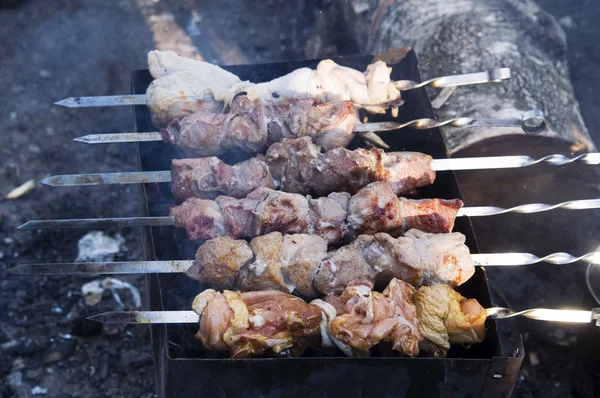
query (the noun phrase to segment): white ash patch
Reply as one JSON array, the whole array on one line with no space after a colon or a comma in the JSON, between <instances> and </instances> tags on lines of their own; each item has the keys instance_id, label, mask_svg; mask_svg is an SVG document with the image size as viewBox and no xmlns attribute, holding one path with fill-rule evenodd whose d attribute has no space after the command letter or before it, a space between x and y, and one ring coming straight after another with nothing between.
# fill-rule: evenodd
<instances>
[{"instance_id":1,"label":"white ash patch","mask_svg":"<svg viewBox=\"0 0 600 398\"><path fill-rule=\"evenodd\" d=\"M125 240L119 233L114 237L107 236L101 231L91 231L82 237L78 242L78 255L74 262L102 262L113 261L116 254L125 250Z\"/></svg>"}]
</instances>

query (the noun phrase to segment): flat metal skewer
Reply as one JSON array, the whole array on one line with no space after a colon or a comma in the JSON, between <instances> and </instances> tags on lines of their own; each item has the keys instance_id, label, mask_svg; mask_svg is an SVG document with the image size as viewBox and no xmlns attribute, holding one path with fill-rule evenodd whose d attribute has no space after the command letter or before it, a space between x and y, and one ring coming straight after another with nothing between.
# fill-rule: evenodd
<instances>
[{"instance_id":1,"label":"flat metal skewer","mask_svg":"<svg viewBox=\"0 0 600 398\"><path fill-rule=\"evenodd\" d=\"M406 80L397 81L394 83L397 89L401 91L406 91L419 88L426 86L441 88L494 82L498 82L511 78L511 73L510 68L498 68L490 71L456 75L445 76L427 80L420 83L414 81ZM147 98L145 94L139 95L92 96L84 97L70 97L54 103L57 105L73 108L84 107L101 107L131 105L143 105L147 104Z\"/></svg>"},{"instance_id":2,"label":"flat metal skewer","mask_svg":"<svg viewBox=\"0 0 600 398\"><path fill-rule=\"evenodd\" d=\"M183 273L194 264L192 260L165 260L161 261L101 262L67 263L50 263L22 264L6 270L12 274L32 275L60 275L64 274L73 275L100 274L136 274L159 273ZM592 252L578 257L573 256L567 253L554 253L540 258L530 253L506 253L472 254L472 260L476 266L497 266L501 267L508 266L524 266L544 262L556 265L564 265L581 261L589 263L600 263L600 252Z\"/></svg>"},{"instance_id":3,"label":"flat metal skewer","mask_svg":"<svg viewBox=\"0 0 600 398\"><path fill-rule=\"evenodd\" d=\"M590 323L596 320L596 325L600 327L600 308L595 308L589 311L581 310L556 309L534 308L516 312L510 309L501 307L492 307L485 309L488 319L504 319L521 316L540 321L572 323ZM200 319L199 315L193 311L116 311L114 312L106 312L88 317L87 319L107 324L164 324L181 323L198 324Z\"/></svg>"},{"instance_id":4,"label":"flat metal skewer","mask_svg":"<svg viewBox=\"0 0 600 398\"><path fill-rule=\"evenodd\" d=\"M590 165L600 165L600 153L585 153L572 158L559 154L550 155L537 159L527 156L507 156L437 159L432 160L431 167L433 171L449 171L499 169L526 167L542 163L554 166L562 166L572 163L578 162ZM151 171L149 172L92 173L82 174L54 175L41 180L42 184L53 186L72 186L118 184L159 183L171 182L171 171Z\"/></svg>"},{"instance_id":5,"label":"flat metal skewer","mask_svg":"<svg viewBox=\"0 0 600 398\"><path fill-rule=\"evenodd\" d=\"M426 130L439 127L459 127L463 128L484 127L494 128L503 127L510 127L519 128L528 134L534 135L542 132L546 130L547 126L543 113L537 110L533 110L524 113L521 119L487 119L457 118L444 121L440 121L426 118L413 120L405 123L387 122L361 123L356 125L354 132L358 133L373 132L384 132L406 128L410 128L418 130ZM163 141L162 135L158 132L145 132L143 133L131 132L129 133L113 133L91 134L86 135L73 139L75 141L90 144L104 144Z\"/></svg>"},{"instance_id":6,"label":"flat metal skewer","mask_svg":"<svg viewBox=\"0 0 600 398\"><path fill-rule=\"evenodd\" d=\"M134 217L112 218L68 219L40 220L31 220L18 227L19 230L44 229L79 228L103 228L116 227L120 228L131 227L164 226L171 226L175 225L175 218L170 216ZM510 208L504 208L489 206L463 207L457 212L457 217L469 217L490 216L504 214L512 212L522 214L543 212L557 209L578 210L600 208L600 199L590 199L588 200L575 200L552 205L540 203L536 203L517 206Z\"/></svg>"}]
</instances>

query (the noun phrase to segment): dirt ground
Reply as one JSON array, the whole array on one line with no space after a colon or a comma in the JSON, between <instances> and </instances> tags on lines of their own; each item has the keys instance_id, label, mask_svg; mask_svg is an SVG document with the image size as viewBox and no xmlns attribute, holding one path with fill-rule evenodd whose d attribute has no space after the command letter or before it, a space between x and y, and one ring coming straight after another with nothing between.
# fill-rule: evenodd
<instances>
[{"instance_id":1,"label":"dirt ground","mask_svg":"<svg viewBox=\"0 0 600 398\"><path fill-rule=\"evenodd\" d=\"M133 129L132 111L127 108L81 109L73 110L54 106L52 102L74 95L105 95L129 92L130 71L145 68L147 51L156 48L175 48L184 53L199 54L209 62L238 63L319 57L355 51L354 44L339 40L339 28L323 25L322 13L331 12L331 3L324 0L311 3L271 0L258 3L240 0L204 1L126 0L103 2L79 0L26 0L0 10L0 80L3 88L0 92L0 195L30 179L39 180L51 174L132 170L135 163L131 145L83 146L70 140L85 133L129 131ZM7 397L29 397L36 392L51 397L154 397L154 376L148 327L103 327L84 319L91 314L120 309L109 293L94 308L86 305L81 294L81 285L95 278L69 277L15 277L2 270L25 262L72 262L77 255L77 241L88 231L72 230L16 233L15 228L29 219L125 216L136 213L135 188L123 187L52 188L40 185L22 198L0 201L0 395ZM515 396L561 396L570 395L577 340L582 328L543 328L529 323L517 324L524 333L526 348L537 355L525 359ZM561 18L570 42L572 77L587 125L597 141L600 116L597 111L599 83L597 33L600 4L593 0L584 0L568 6L557 0L538 1ZM519 309L531 302L531 291L542 278L511 280L510 288L503 283L507 278L499 276L504 298ZM560 289L535 290L542 303L551 303L563 289L576 290L571 301L576 305L584 301L583 268L578 268ZM107 231L108 235L123 234L126 247L115 259L125 261L140 258L140 243L135 230ZM144 291L141 277L124 277L128 281ZM561 283L560 275L548 280ZM598 213L587 213L597 220Z\"/></svg>"}]
</instances>

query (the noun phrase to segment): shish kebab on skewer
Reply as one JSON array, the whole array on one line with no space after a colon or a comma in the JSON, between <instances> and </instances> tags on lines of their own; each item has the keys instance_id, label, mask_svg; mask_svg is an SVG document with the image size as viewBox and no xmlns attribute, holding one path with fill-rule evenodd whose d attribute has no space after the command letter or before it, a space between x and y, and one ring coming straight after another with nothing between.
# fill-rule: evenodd
<instances>
[{"instance_id":1,"label":"shish kebab on skewer","mask_svg":"<svg viewBox=\"0 0 600 398\"><path fill-rule=\"evenodd\" d=\"M292 192L315 195L323 195L340 190L355 192L370 182L387 181L397 195L410 194L417 188L433 183L436 171L513 168L523 167L541 163L559 166L577 162L593 165L600 164L600 153L588 153L571 158L556 154L537 159L526 156L508 156L446 159L433 159L428 155L415 152L384 152L376 148L351 150L340 148L324 153L306 137L297 139L286 139L271 146L265 155L260 155L234 165L228 165L216 157L172 160L172 171L161 171L57 175L42 179L42 183L53 186L65 186L173 182L171 187L175 197L180 201L192 196L211 199L219 195L243 197L258 187L277 188Z\"/></svg>"},{"instance_id":2,"label":"shish kebab on skewer","mask_svg":"<svg viewBox=\"0 0 600 398\"><path fill-rule=\"evenodd\" d=\"M352 280L364 280L382 287L392 278L398 278L416 287L423 285L446 284L459 287L475 273L475 266L508 266L527 265L543 262L554 264L566 264L578 261L594 262L600 260L600 253L589 253L577 258L565 253L555 253L541 258L527 253L470 254L469 248L465 244L465 236L459 233L432 234L413 229L401 237L395 238L388 234L361 235L353 242L336 250L328 250L326 240L316 235L302 234L283 235L276 232L257 237L248 242L227 237L219 237L206 241L197 249L194 260L144 261L119 262L23 264L7 270L12 273L34 275L77 274L185 273L189 277L217 289L231 289L250 291L269 289L292 293L308 298L341 293Z\"/></svg>"},{"instance_id":3,"label":"shish kebab on skewer","mask_svg":"<svg viewBox=\"0 0 600 398\"><path fill-rule=\"evenodd\" d=\"M445 356L451 344L468 344L482 342L485 336L485 311L475 299L468 300L448 286L422 287L417 289L402 281L393 278L382 293L372 291L372 285L365 281L354 281L337 296L331 296L308 303L299 298L279 291L241 292L226 290L221 293L211 289L205 290L194 298L192 306L193 311L152 312L146 322L169 321L166 317L171 316L179 323L200 323L196 337L208 350L229 351L233 358L264 356L280 356L299 357L309 345L318 350L331 352L331 348L337 347L348 356L368 356L370 349L382 341L392 342L392 349L409 356L417 356L420 350L429 351L435 356ZM141 312L102 313L89 319L114 323L128 323Z\"/></svg>"},{"instance_id":4,"label":"shish kebab on skewer","mask_svg":"<svg viewBox=\"0 0 600 398\"><path fill-rule=\"evenodd\" d=\"M148 55L149 70L154 80L148 88L146 95L95 97L76 97L57 102L57 104L71 107L128 105L147 104L152 113L153 123L159 127L165 126L173 119L183 117L200 110L220 112L240 93L246 93L251 100L267 104L274 104L297 99L313 99L319 103L335 101L350 101L373 113L384 113L387 107L397 108L402 102L400 92L425 86L444 87L492 82L497 82L510 78L510 69L504 68L486 72L443 77L419 83L408 81L391 82L391 70L383 61L377 61L367 67L367 71L363 73L350 68L341 66L330 60L322 60L315 70L307 68L300 68L284 76L265 83L242 82L237 76L215 65L182 57L171 51L150 51Z\"/></svg>"},{"instance_id":5,"label":"shish kebab on skewer","mask_svg":"<svg viewBox=\"0 0 600 398\"><path fill-rule=\"evenodd\" d=\"M125 227L174 225L179 228L184 228L189 239L209 239L219 236L228 236L236 238L251 238L272 232L316 234L326 239L329 244L336 244L344 240L351 240L360 234L371 234L382 232L398 235L413 228L433 233L443 233L452 231L456 216L482 216L509 212L532 213L556 208L575 209L597 208L600 204L600 199L567 202L552 206L543 204L525 205L507 210L499 208L487 207L462 208L463 204L461 200L426 199L414 200L397 197L390 186L384 182L374 182L361 189L353 196L346 192L337 192L316 199L306 196L264 188L259 188L242 199L220 196L215 201L191 198L171 209L170 216L156 217L109 218L60 220L33 220L21 225L20 229Z\"/></svg>"},{"instance_id":6,"label":"shish kebab on skewer","mask_svg":"<svg viewBox=\"0 0 600 398\"><path fill-rule=\"evenodd\" d=\"M105 323L147 324L152 323L187 323L200 324L196 337L209 350L229 351L232 358L264 356L300 357L308 345L321 351L336 346L348 356L366 356L371 348L383 341L390 342L392 349L408 356L415 356L425 350L437 357L445 357L452 344L474 344L485 340L485 319L502 319L520 315L532 319L561 322L589 323L595 321L600 327L600 307L589 311L548 309L538 308L517 312L501 307L483 308L476 299L467 299L447 285L423 286L417 289L397 279L392 279L382 293L372 291L369 282L355 281L349 284L339 296L331 296L306 303L297 297L277 291L268 291L244 293L226 290L221 293L211 289L203 291L193 300L192 311L140 311L103 313L87 318Z\"/></svg>"},{"instance_id":7,"label":"shish kebab on skewer","mask_svg":"<svg viewBox=\"0 0 600 398\"><path fill-rule=\"evenodd\" d=\"M353 107L351 103L327 103L314 106L307 102L312 100L297 100L290 104L262 107L250 104L245 96L238 96L233 101L230 112L223 114L215 114L204 111L197 112L181 119L176 119L159 132L147 133L90 134L74 140L88 144L162 141L175 145L184 150L186 154L197 156L219 156L233 149L250 154L264 151L266 147L285 138L309 137L325 151L336 148L348 146L356 134L361 135L363 139L379 147L387 148L387 144L377 135L373 133L400 129L406 127L423 130L444 126L455 127L517 127L529 134L539 134L547 128L542 112L535 110L525 112L521 119L483 119L457 118L439 122L433 119L419 119L400 124L395 122L359 123Z\"/></svg>"}]
</instances>

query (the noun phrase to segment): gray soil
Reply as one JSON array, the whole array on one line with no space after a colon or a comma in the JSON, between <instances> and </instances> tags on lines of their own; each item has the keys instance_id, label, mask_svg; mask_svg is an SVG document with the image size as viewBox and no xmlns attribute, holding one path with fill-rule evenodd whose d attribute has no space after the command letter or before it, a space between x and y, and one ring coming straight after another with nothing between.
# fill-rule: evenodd
<instances>
[{"instance_id":1,"label":"gray soil","mask_svg":"<svg viewBox=\"0 0 600 398\"><path fill-rule=\"evenodd\" d=\"M0 195L31 179L38 180L52 174L133 170L135 163L132 145L84 146L70 140L85 133L130 131L134 128L131 108L80 109L74 110L54 106L52 102L74 95L105 95L129 92L130 71L145 68L147 52L156 47L155 40L179 40L175 33L151 30L157 21L169 20L208 62L264 62L353 52L356 46L339 38L340 27L323 25L323 14L333 10L329 1L316 1L310 5L282 0L255 2L237 0L207 1L177 1L125 0L105 2L45 0L12 2L0 0L0 82L0 134ZM86 306L81 294L81 285L95 278L71 277L17 277L2 271L24 262L72 262L77 255L77 242L87 231L78 230L15 232L15 228L29 219L125 216L137 213L136 189L129 187L52 188L40 185L20 199L0 201L0 395L30 397L35 386L47 389L47 397L89 396L100 397L150 397L154 395L154 376L148 327L103 327L84 319L91 314L120 309L109 293L95 307ZM526 351L535 352L536 358L526 357L515 392L516 396L564 396L572 393L578 338L583 328L542 327L522 322L515 327L524 332ZM593 0L572 1L538 0L541 6L563 19L570 46L571 75L587 126L597 142L599 77L597 66L600 50L595 44L599 28L600 3ZM577 307L586 299L580 264L561 287L561 275L509 278L500 274L495 285L501 292L499 298L519 309L534 302L558 306L564 300ZM136 230L108 231L111 236L120 232L126 239L126 248L115 259L125 261L140 258L141 250ZM144 290L141 277L124 277L129 282ZM133 308L131 300L125 300L126 307ZM184 44L163 42L164 46ZM544 290L535 284L545 282ZM575 383L590 383L584 378Z\"/></svg>"}]
</instances>

